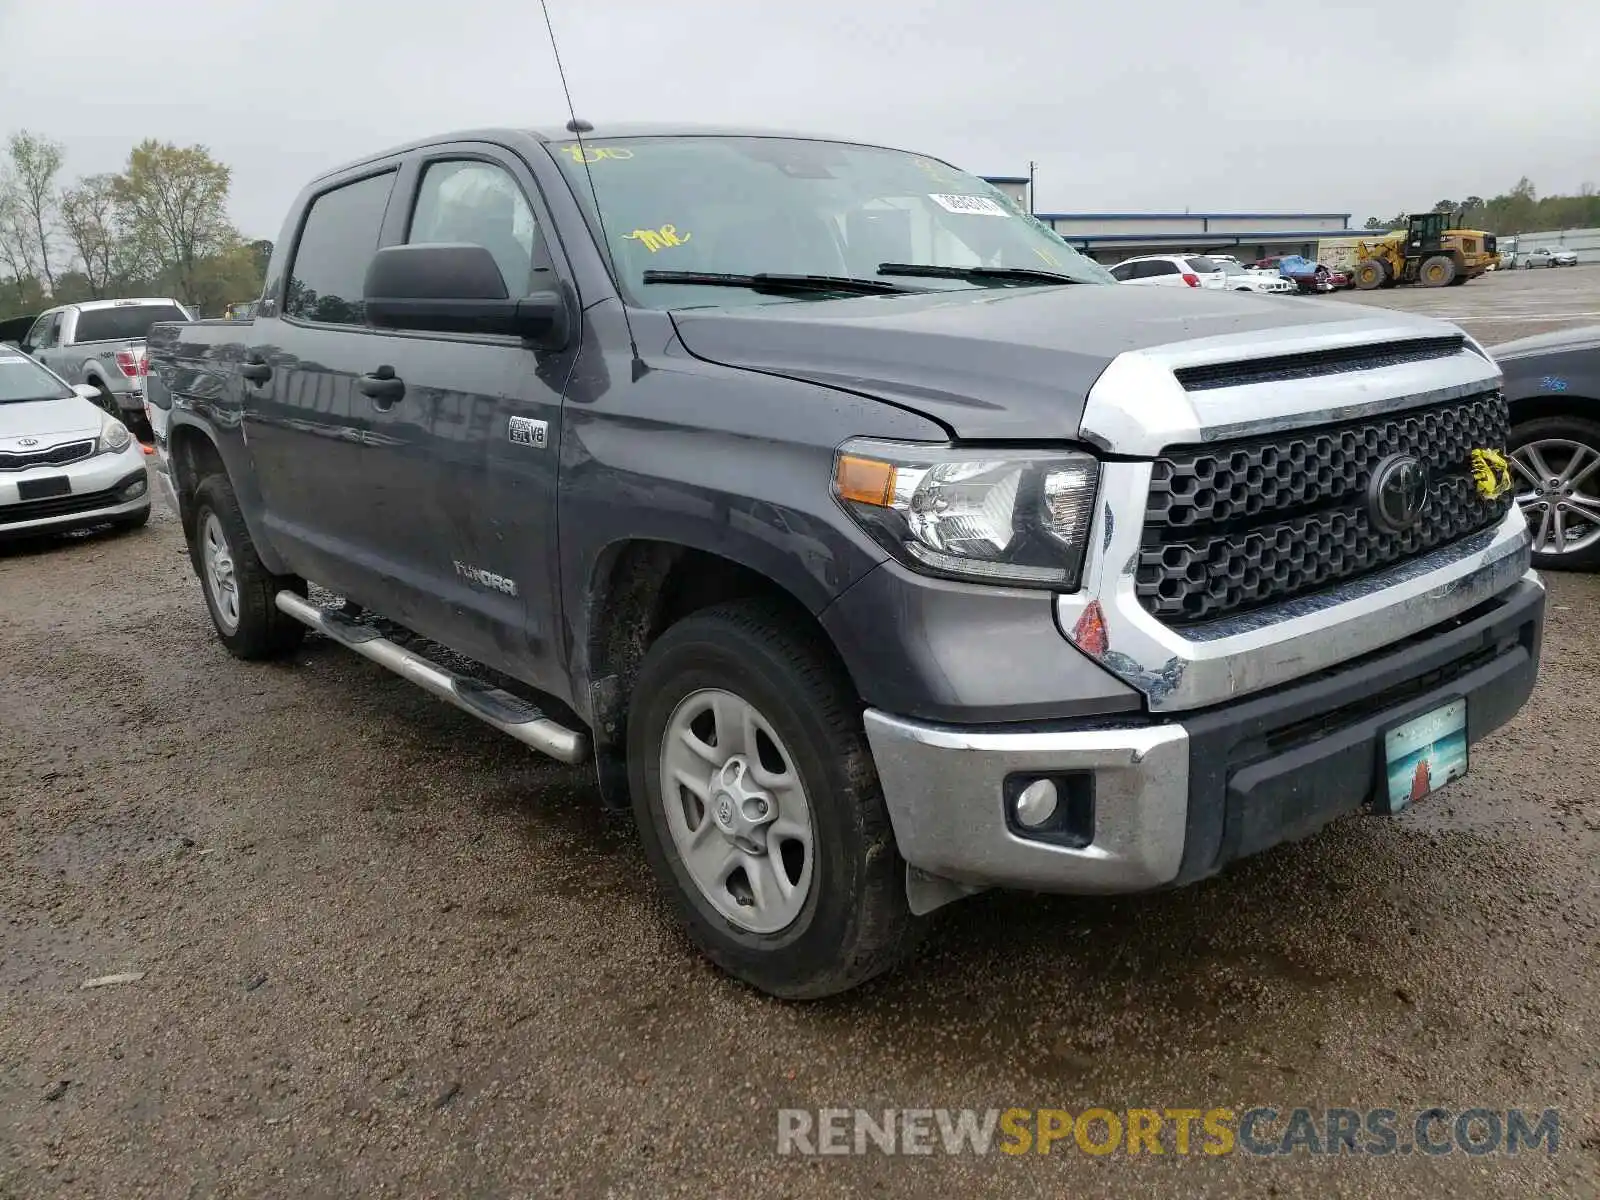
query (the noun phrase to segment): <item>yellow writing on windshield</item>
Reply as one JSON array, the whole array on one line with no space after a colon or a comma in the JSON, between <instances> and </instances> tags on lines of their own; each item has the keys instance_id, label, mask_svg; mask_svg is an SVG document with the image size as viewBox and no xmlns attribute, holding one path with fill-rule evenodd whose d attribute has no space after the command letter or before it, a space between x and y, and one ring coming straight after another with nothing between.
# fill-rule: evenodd
<instances>
[{"instance_id":1,"label":"yellow writing on windshield","mask_svg":"<svg viewBox=\"0 0 1600 1200\"><path fill-rule=\"evenodd\" d=\"M577 144L560 147L561 151L575 162L582 164L592 164L608 160L627 160L635 156L633 150L622 147L600 147Z\"/></svg>"},{"instance_id":2,"label":"yellow writing on windshield","mask_svg":"<svg viewBox=\"0 0 1600 1200\"><path fill-rule=\"evenodd\" d=\"M1040 259L1048 265L1054 267L1060 267L1062 264L1053 254L1041 248L1035 247L1034 252Z\"/></svg>"},{"instance_id":3,"label":"yellow writing on windshield","mask_svg":"<svg viewBox=\"0 0 1600 1200\"><path fill-rule=\"evenodd\" d=\"M673 224L664 224L657 229L637 229L625 236L626 239L639 241L653 254L663 249L682 245L691 239L692 234L685 232L680 235Z\"/></svg>"}]
</instances>

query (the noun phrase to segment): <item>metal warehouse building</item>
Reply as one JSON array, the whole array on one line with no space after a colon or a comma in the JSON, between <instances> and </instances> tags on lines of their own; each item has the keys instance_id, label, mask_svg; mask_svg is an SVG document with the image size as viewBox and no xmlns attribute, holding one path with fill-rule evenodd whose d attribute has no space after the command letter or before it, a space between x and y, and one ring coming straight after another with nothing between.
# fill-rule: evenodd
<instances>
[{"instance_id":1,"label":"metal warehouse building","mask_svg":"<svg viewBox=\"0 0 1600 1200\"><path fill-rule=\"evenodd\" d=\"M1350 229L1350 213L1185 213L1035 213L1036 218L1051 226L1069 244L1101 262L1110 263L1138 255L1210 250L1230 253L1245 262L1274 255L1300 254L1315 259L1318 240L1329 237L1358 236L1366 231ZM990 175L984 179L1027 209L1030 205L1028 177Z\"/></svg>"}]
</instances>

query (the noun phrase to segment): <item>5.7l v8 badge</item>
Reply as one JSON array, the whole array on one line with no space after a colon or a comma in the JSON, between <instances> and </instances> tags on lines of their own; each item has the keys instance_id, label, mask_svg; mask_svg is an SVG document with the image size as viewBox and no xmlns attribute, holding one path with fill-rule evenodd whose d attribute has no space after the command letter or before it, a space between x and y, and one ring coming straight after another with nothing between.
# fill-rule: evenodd
<instances>
[{"instance_id":1,"label":"5.7l v8 badge","mask_svg":"<svg viewBox=\"0 0 1600 1200\"><path fill-rule=\"evenodd\" d=\"M508 438L513 443L542 449L546 447L548 434L547 422L520 416L510 416L508 426Z\"/></svg>"}]
</instances>

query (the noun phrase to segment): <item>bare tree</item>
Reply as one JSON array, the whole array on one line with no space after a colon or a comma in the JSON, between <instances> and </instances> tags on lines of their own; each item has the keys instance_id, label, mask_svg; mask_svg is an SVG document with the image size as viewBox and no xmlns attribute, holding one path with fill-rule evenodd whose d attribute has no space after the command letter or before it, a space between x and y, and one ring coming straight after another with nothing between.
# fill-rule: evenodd
<instances>
[{"instance_id":1,"label":"bare tree","mask_svg":"<svg viewBox=\"0 0 1600 1200\"><path fill-rule=\"evenodd\" d=\"M104 298L114 273L119 241L117 228L113 175L101 174L86 177L62 193L60 201L61 223L80 260L94 298Z\"/></svg>"},{"instance_id":2,"label":"bare tree","mask_svg":"<svg viewBox=\"0 0 1600 1200\"><path fill-rule=\"evenodd\" d=\"M4 189L10 193L14 220L31 241L30 255L48 287L54 289L55 279L50 260L57 207L55 182L63 161L62 145L23 130L11 136L8 143L9 168Z\"/></svg>"}]
</instances>

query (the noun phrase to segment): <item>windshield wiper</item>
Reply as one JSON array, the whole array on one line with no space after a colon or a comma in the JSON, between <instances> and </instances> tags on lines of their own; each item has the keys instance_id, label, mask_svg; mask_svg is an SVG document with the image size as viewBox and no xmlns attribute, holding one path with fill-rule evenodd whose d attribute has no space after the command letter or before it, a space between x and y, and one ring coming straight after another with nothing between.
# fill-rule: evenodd
<instances>
[{"instance_id":1,"label":"windshield wiper","mask_svg":"<svg viewBox=\"0 0 1600 1200\"><path fill-rule=\"evenodd\" d=\"M977 281L989 279L1039 285L1086 282L1078 278L1056 272L1022 267L946 266L928 264L882 263L878 267L879 274L917 276L937 278L966 279Z\"/></svg>"},{"instance_id":2,"label":"windshield wiper","mask_svg":"<svg viewBox=\"0 0 1600 1200\"><path fill-rule=\"evenodd\" d=\"M918 290L881 280L827 275L761 273L747 274L661 270L645 270L642 276L644 284L669 284L734 287L775 294L823 292L864 295L909 293Z\"/></svg>"}]
</instances>

